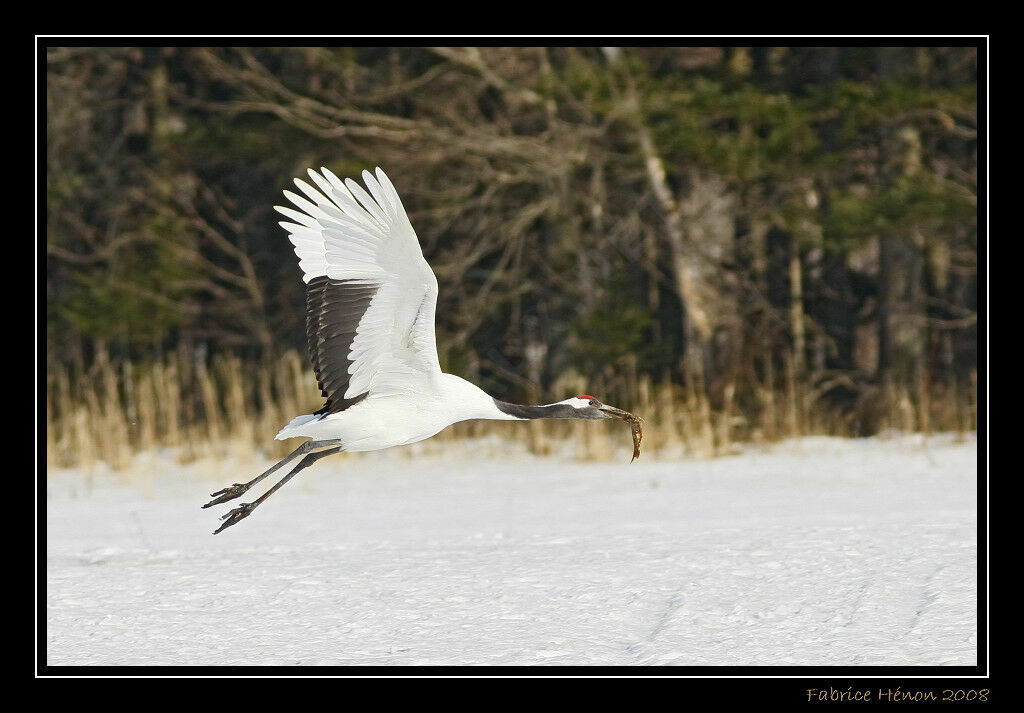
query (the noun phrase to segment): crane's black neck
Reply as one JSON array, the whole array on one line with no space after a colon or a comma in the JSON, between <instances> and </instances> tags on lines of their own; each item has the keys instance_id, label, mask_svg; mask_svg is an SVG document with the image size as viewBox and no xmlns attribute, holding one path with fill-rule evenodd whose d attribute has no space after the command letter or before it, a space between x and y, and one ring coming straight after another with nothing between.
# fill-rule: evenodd
<instances>
[{"instance_id":1,"label":"crane's black neck","mask_svg":"<svg viewBox=\"0 0 1024 713\"><path fill-rule=\"evenodd\" d=\"M505 414L521 419L584 418L595 418L582 411L567 404L560 403L538 406L528 406L510 403L494 399L495 406Z\"/></svg>"}]
</instances>

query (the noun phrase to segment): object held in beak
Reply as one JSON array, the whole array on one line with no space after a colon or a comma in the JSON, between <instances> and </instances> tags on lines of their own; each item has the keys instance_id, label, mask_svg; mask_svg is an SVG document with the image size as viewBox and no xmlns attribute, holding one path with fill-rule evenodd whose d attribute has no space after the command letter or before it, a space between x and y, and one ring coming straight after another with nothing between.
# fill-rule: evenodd
<instances>
[{"instance_id":1,"label":"object held in beak","mask_svg":"<svg viewBox=\"0 0 1024 713\"><path fill-rule=\"evenodd\" d=\"M634 449L633 455L631 463L640 455L640 446L642 439L642 429L641 425L644 420L640 417L626 411L605 405L599 409L610 415L622 419L631 425Z\"/></svg>"}]
</instances>

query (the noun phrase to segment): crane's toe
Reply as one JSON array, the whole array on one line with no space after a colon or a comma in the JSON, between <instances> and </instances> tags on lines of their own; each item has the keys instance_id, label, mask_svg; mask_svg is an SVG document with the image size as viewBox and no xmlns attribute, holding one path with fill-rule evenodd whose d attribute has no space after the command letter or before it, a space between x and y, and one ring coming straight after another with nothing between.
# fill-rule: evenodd
<instances>
[{"instance_id":1,"label":"crane's toe","mask_svg":"<svg viewBox=\"0 0 1024 713\"><path fill-rule=\"evenodd\" d=\"M217 534L248 516L254 508L257 503L243 503L233 509L220 518L225 521L213 534Z\"/></svg>"},{"instance_id":2,"label":"crane's toe","mask_svg":"<svg viewBox=\"0 0 1024 713\"><path fill-rule=\"evenodd\" d=\"M235 483L230 487L211 493L211 497L216 498L202 506L204 509L239 497L245 493L248 488L248 484Z\"/></svg>"}]
</instances>

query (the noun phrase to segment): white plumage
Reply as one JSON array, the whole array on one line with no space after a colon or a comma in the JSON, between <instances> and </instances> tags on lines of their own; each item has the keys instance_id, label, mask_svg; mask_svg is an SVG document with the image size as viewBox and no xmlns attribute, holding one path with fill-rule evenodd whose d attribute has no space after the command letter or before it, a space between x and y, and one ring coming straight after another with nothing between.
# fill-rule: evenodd
<instances>
[{"instance_id":1,"label":"white plumage","mask_svg":"<svg viewBox=\"0 0 1024 713\"><path fill-rule=\"evenodd\" d=\"M347 451L366 451L411 443L430 437L451 424L473 417L515 419L497 410L491 398L470 383L442 373L437 356L434 326L438 287L436 277L423 256L418 239L393 185L381 168L361 173L370 194L349 178L343 183L328 169L322 168L323 177L311 169L307 172L320 190L297 178L294 182L309 200L287 190L283 193L301 211L279 206L275 209L296 222L280 222L288 232L307 283L320 276L378 289L359 321L350 351L349 382L344 398L366 394L365 399L337 413L298 416L276 435L279 440L302 436L318 439L339 438Z\"/></svg>"},{"instance_id":2,"label":"white plumage","mask_svg":"<svg viewBox=\"0 0 1024 713\"><path fill-rule=\"evenodd\" d=\"M367 392L372 396L439 388L440 369L436 349L434 319L438 288L436 277L423 256L419 242L395 188L379 167L376 178L366 170L362 175L373 198L350 178L342 183L332 172L322 167L323 177L310 169L309 174L321 191L296 178L295 183L313 202L286 190L283 194L303 212L279 206L275 209L298 222L281 222L295 248L306 284L319 275L379 288L361 320L351 350L351 380L345 397Z\"/></svg>"}]
</instances>

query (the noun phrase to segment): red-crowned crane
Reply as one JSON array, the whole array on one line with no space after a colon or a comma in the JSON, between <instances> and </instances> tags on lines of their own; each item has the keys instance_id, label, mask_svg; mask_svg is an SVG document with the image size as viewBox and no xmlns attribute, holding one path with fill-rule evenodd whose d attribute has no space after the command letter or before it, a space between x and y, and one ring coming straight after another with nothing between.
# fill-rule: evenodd
<instances>
[{"instance_id":1,"label":"red-crowned crane","mask_svg":"<svg viewBox=\"0 0 1024 713\"><path fill-rule=\"evenodd\" d=\"M394 186L382 170L362 171L366 191L350 178L343 182L323 167L320 172L307 171L316 188L296 177L295 183L307 199L287 190L283 193L299 210L279 206L275 209L293 221L280 223L293 243L306 285L306 318L309 355L326 404L319 411L294 418L275 437L280 440L303 436L310 439L254 480L216 491L204 508L235 499L300 455L304 455L295 468L256 501L241 504L224 515L215 535L243 519L287 481L319 459L341 451L372 451L421 441L458 422L470 419L525 420L543 418L607 419L613 416L629 421L634 427L634 458L639 452L639 423L632 414L604 404L588 394L547 405L523 406L495 399L461 377L441 372L436 349L434 320L438 286L435 275L424 258L417 237Z\"/></svg>"}]
</instances>

